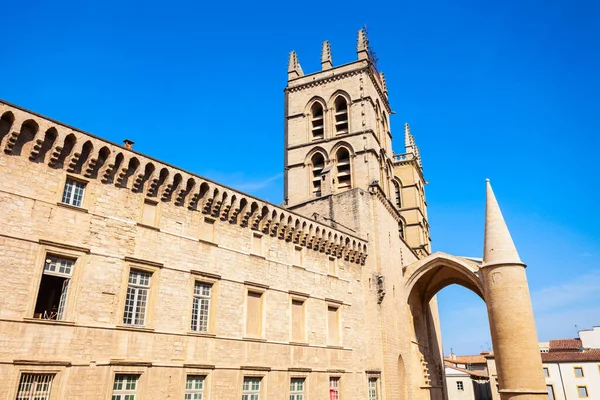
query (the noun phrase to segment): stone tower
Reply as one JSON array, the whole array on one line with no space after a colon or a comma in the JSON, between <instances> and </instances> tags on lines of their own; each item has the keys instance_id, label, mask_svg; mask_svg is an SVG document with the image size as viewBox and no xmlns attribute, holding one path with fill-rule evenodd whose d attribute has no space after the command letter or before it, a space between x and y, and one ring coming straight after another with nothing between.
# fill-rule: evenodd
<instances>
[{"instance_id":1,"label":"stone tower","mask_svg":"<svg viewBox=\"0 0 600 400\"><path fill-rule=\"evenodd\" d=\"M484 252L483 263L481 269L490 326L498 373L501 399L506 400L516 399L523 400L544 399L548 396L542 371L541 357L537 340L537 335L524 263L520 259L488 179L486 190L486 207Z\"/></svg>"},{"instance_id":2,"label":"stone tower","mask_svg":"<svg viewBox=\"0 0 600 400\"><path fill-rule=\"evenodd\" d=\"M340 228L346 227L355 232L361 232L360 219L346 212L345 200L352 189L379 190L397 214L398 229L414 251L425 255L429 253L429 227L427 222L422 165L418 150L407 124L405 128L405 151L395 156L392 149L392 136L389 117L393 112L390 107L385 75L377 70L373 61L365 29L358 31L357 60L340 66L333 66L329 41L323 43L321 58L322 71L305 75L300 65L296 52L291 51L288 67L288 84L285 90L285 159L284 199L286 207L314 217L328 220Z\"/></svg>"}]
</instances>

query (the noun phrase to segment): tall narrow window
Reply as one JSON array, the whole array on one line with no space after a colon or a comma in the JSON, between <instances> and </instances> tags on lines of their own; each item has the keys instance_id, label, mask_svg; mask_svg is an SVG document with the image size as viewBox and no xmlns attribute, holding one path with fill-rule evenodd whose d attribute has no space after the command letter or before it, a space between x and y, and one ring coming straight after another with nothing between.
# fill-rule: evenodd
<instances>
[{"instance_id":1,"label":"tall narrow window","mask_svg":"<svg viewBox=\"0 0 600 400\"><path fill-rule=\"evenodd\" d=\"M400 186L398 182L394 180L393 182L394 186L395 196L395 202L397 209L401 209L402 207L401 191Z\"/></svg>"},{"instance_id":2,"label":"tall narrow window","mask_svg":"<svg viewBox=\"0 0 600 400\"><path fill-rule=\"evenodd\" d=\"M324 139L324 117L323 106L319 102L315 102L311 108L311 120L310 122L311 126L312 140Z\"/></svg>"},{"instance_id":3,"label":"tall narrow window","mask_svg":"<svg viewBox=\"0 0 600 400\"><path fill-rule=\"evenodd\" d=\"M549 369L546 367L543 368L544 375L545 377L549 377Z\"/></svg>"},{"instance_id":4,"label":"tall narrow window","mask_svg":"<svg viewBox=\"0 0 600 400\"><path fill-rule=\"evenodd\" d=\"M192 310L191 330L199 332L208 332L209 311L211 292L211 285L206 283L199 282L195 282L194 291L194 296Z\"/></svg>"},{"instance_id":5,"label":"tall narrow window","mask_svg":"<svg viewBox=\"0 0 600 400\"><path fill-rule=\"evenodd\" d=\"M378 392L377 387L378 379L376 378L369 378L368 381L368 399L371 400L378 400Z\"/></svg>"},{"instance_id":6,"label":"tall narrow window","mask_svg":"<svg viewBox=\"0 0 600 400\"><path fill-rule=\"evenodd\" d=\"M342 134L350 132L349 131L348 116L348 106L346 100L343 96L338 96L335 101L335 129L337 134Z\"/></svg>"},{"instance_id":7,"label":"tall narrow window","mask_svg":"<svg viewBox=\"0 0 600 400\"><path fill-rule=\"evenodd\" d=\"M405 232L404 223L401 221L399 221L398 224L398 229L399 237L403 239L405 238Z\"/></svg>"},{"instance_id":8,"label":"tall narrow window","mask_svg":"<svg viewBox=\"0 0 600 400\"><path fill-rule=\"evenodd\" d=\"M116 374L113 386L112 400L137 400L137 386L139 375L131 374Z\"/></svg>"},{"instance_id":9,"label":"tall narrow window","mask_svg":"<svg viewBox=\"0 0 600 400\"><path fill-rule=\"evenodd\" d=\"M351 176L350 157L349 153L347 149L342 147L338 150L336 154L337 164L337 178L338 188L351 188Z\"/></svg>"},{"instance_id":10,"label":"tall narrow window","mask_svg":"<svg viewBox=\"0 0 600 400\"><path fill-rule=\"evenodd\" d=\"M312 169L312 193L317 196L321 196L322 184L322 179L321 174L324 168L325 162L323 155L320 153L315 153L311 159Z\"/></svg>"},{"instance_id":11,"label":"tall narrow window","mask_svg":"<svg viewBox=\"0 0 600 400\"><path fill-rule=\"evenodd\" d=\"M243 382L242 393L242 400L260 400L260 392L261 378L257 377L245 377Z\"/></svg>"},{"instance_id":12,"label":"tall narrow window","mask_svg":"<svg viewBox=\"0 0 600 400\"><path fill-rule=\"evenodd\" d=\"M26 373L21 375L21 377L17 393L17 400L49 400L50 398L51 387L54 376L53 374L32 374Z\"/></svg>"},{"instance_id":13,"label":"tall narrow window","mask_svg":"<svg viewBox=\"0 0 600 400\"><path fill-rule=\"evenodd\" d=\"M74 260L65 259L53 256L47 256L41 281L34 313L34 318L58 320L63 320L74 264Z\"/></svg>"},{"instance_id":14,"label":"tall narrow window","mask_svg":"<svg viewBox=\"0 0 600 400\"><path fill-rule=\"evenodd\" d=\"M339 308L332 306L328 306L327 314L328 332L328 344L333 345L340 345L339 319Z\"/></svg>"},{"instance_id":15,"label":"tall narrow window","mask_svg":"<svg viewBox=\"0 0 600 400\"><path fill-rule=\"evenodd\" d=\"M247 305L246 328L246 334L251 337L262 337L262 293L258 292L248 291L247 298Z\"/></svg>"},{"instance_id":16,"label":"tall narrow window","mask_svg":"<svg viewBox=\"0 0 600 400\"><path fill-rule=\"evenodd\" d=\"M184 400L203 400L205 376L199 375L188 375L186 381L185 395Z\"/></svg>"},{"instance_id":17,"label":"tall narrow window","mask_svg":"<svg viewBox=\"0 0 600 400\"><path fill-rule=\"evenodd\" d=\"M129 279L123 321L124 324L129 325L143 326L144 325L150 285L151 273L137 270L130 270Z\"/></svg>"},{"instance_id":18,"label":"tall narrow window","mask_svg":"<svg viewBox=\"0 0 600 400\"><path fill-rule=\"evenodd\" d=\"M293 299L291 303L292 315L292 341L297 342L305 342L305 326L304 301L297 299Z\"/></svg>"},{"instance_id":19,"label":"tall narrow window","mask_svg":"<svg viewBox=\"0 0 600 400\"><path fill-rule=\"evenodd\" d=\"M330 400L338 400L340 399L340 395L339 391L340 387L339 382L340 384L340 378L338 377L331 377L329 378L330 388Z\"/></svg>"},{"instance_id":20,"label":"tall narrow window","mask_svg":"<svg viewBox=\"0 0 600 400\"><path fill-rule=\"evenodd\" d=\"M83 197L85 188L85 183L71 179L72 178L67 178L64 188L61 202L64 204L80 207L82 206Z\"/></svg>"},{"instance_id":21,"label":"tall narrow window","mask_svg":"<svg viewBox=\"0 0 600 400\"><path fill-rule=\"evenodd\" d=\"M290 400L304 400L304 387L305 379L303 378L292 378L290 382Z\"/></svg>"},{"instance_id":22,"label":"tall narrow window","mask_svg":"<svg viewBox=\"0 0 600 400\"><path fill-rule=\"evenodd\" d=\"M548 395L549 400L555 400L555 395L553 387L553 385L546 385L547 389Z\"/></svg>"}]
</instances>

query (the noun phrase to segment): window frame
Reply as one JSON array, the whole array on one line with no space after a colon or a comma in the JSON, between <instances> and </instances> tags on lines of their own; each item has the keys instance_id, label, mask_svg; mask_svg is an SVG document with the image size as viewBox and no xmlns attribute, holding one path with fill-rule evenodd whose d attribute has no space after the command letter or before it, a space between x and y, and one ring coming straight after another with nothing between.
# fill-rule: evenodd
<instances>
[{"instance_id":1,"label":"window frame","mask_svg":"<svg viewBox=\"0 0 600 400\"><path fill-rule=\"evenodd\" d=\"M140 372L116 371L112 373L112 385L110 388L110 399L112 399L116 396L121 396L116 400L123 400L126 398L123 396L129 396L133 395L135 400L139 400L142 398L141 385L141 381L143 374ZM121 393L115 393L115 387L117 376L136 376L135 384L135 388L133 392L121 389L117 390L117 391Z\"/></svg>"},{"instance_id":2,"label":"window frame","mask_svg":"<svg viewBox=\"0 0 600 400\"><path fill-rule=\"evenodd\" d=\"M327 109L323 101L318 100L314 100L309 103L308 114L308 132L309 138L308 142L313 142L323 140L326 138L326 115ZM322 114L320 118L315 118L313 114L313 110L316 104L320 106ZM322 124L319 126L315 125L315 121L318 121L320 119ZM322 132L316 136L314 131L318 131L319 130Z\"/></svg>"},{"instance_id":3,"label":"window frame","mask_svg":"<svg viewBox=\"0 0 600 400\"><path fill-rule=\"evenodd\" d=\"M464 382L462 380L460 381L457 380L456 382L456 386L458 391L464 391Z\"/></svg>"},{"instance_id":4,"label":"window frame","mask_svg":"<svg viewBox=\"0 0 600 400\"><path fill-rule=\"evenodd\" d=\"M119 308L120 312L115 313L116 323L117 327L132 329L153 329L154 323L154 311L157 294L157 290L160 280L160 267L147 264L140 260L132 261L125 263L122 273L121 295L119 301ZM148 295L146 305L145 316L143 325L127 324L124 321L126 303L129 284L129 277L132 270L136 270L142 272L150 274L150 281L148 289Z\"/></svg>"},{"instance_id":5,"label":"window frame","mask_svg":"<svg viewBox=\"0 0 600 400\"><path fill-rule=\"evenodd\" d=\"M351 150L345 145L341 145L336 148L334 153L335 157L335 164L336 190L347 190L352 189L353 179L353 174L352 161L353 155ZM347 162L340 162L339 153L343 151L347 152ZM340 182L340 177L347 177L347 184L341 185ZM341 167L347 167L347 171L345 170L340 170Z\"/></svg>"},{"instance_id":6,"label":"window frame","mask_svg":"<svg viewBox=\"0 0 600 400\"><path fill-rule=\"evenodd\" d=\"M578 398L589 398L589 391L587 387L587 385L577 385L577 390ZM586 396L581 396L580 393L580 389L584 389L585 391Z\"/></svg>"},{"instance_id":7,"label":"window frame","mask_svg":"<svg viewBox=\"0 0 600 400\"><path fill-rule=\"evenodd\" d=\"M379 394L380 390L379 385L380 378L377 376L369 376L367 377L368 389L368 400L379 400L380 396ZM373 387L371 387L371 382L375 382L374 383ZM374 394L374 397L371 396L373 390Z\"/></svg>"},{"instance_id":8,"label":"window frame","mask_svg":"<svg viewBox=\"0 0 600 400\"><path fill-rule=\"evenodd\" d=\"M326 311L327 345L329 347L343 347L342 342L343 344L342 333L342 328L341 311L343 304L326 301L325 303L326 307ZM335 307L336 311L337 326L338 338L338 343L333 343L330 334L330 309Z\"/></svg>"},{"instance_id":9,"label":"window frame","mask_svg":"<svg viewBox=\"0 0 600 400\"><path fill-rule=\"evenodd\" d=\"M306 399L307 387L307 378L304 376L290 376L289 381L290 385L289 386L289 394L288 398L291 400L304 400ZM297 390L292 390L293 388L293 381L295 380L302 380L302 389L301 391Z\"/></svg>"},{"instance_id":10,"label":"window frame","mask_svg":"<svg viewBox=\"0 0 600 400\"><path fill-rule=\"evenodd\" d=\"M338 93L333 96L333 102L331 103L333 106L333 115L332 122L334 135L342 135L351 133L350 126L350 108L351 102L343 93ZM345 112L339 112L337 102L340 98L344 101L345 105ZM344 115L345 113L345 120L338 121L338 116ZM340 126L345 124L346 126L345 130L338 128L338 124Z\"/></svg>"},{"instance_id":11,"label":"window frame","mask_svg":"<svg viewBox=\"0 0 600 400\"><path fill-rule=\"evenodd\" d=\"M553 384L546 384L546 388L549 395L551 390L552 396L552 398L549 397L549 400L556 400L556 393L555 393Z\"/></svg>"},{"instance_id":12,"label":"window frame","mask_svg":"<svg viewBox=\"0 0 600 400\"><path fill-rule=\"evenodd\" d=\"M210 279L200 276L193 276L192 280L190 297L192 306L190 312L190 333L199 334L208 334L213 331L214 309L214 302L217 280ZM194 329L193 325L194 317L194 304L197 298L209 299L208 300L207 319L206 330L202 330ZM195 293L195 289L197 284L209 286L210 293L208 297L202 296L197 296Z\"/></svg>"},{"instance_id":13,"label":"window frame","mask_svg":"<svg viewBox=\"0 0 600 400\"><path fill-rule=\"evenodd\" d=\"M52 388L55 383L57 379L58 371L50 371L38 370L34 371L28 370L18 371L17 378L17 384L16 384L14 396L8 398L20 398L26 400L50 400L54 398L52 392ZM28 398L23 398L20 394L21 387L22 381L25 376L31 376L35 377L46 376L51 376L50 380L49 385L46 391L44 398L40 397L38 393L29 393Z\"/></svg>"},{"instance_id":14,"label":"window frame","mask_svg":"<svg viewBox=\"0 0 600 400\"><path fill-rule=\"evenodd\" d=\"M62 180L62 185L61 189L59 193L59 197L58 204L69 207L73 207L79 209L86 209L87 202L86 199L87 198L86 193L88 188L89 180L74 176L70 174L66 174L64 180ZM83 185L83 187L79 204L73 204L73 199L75 195L75 191L73 190L71 191L71 195L66 203L64 200L66 192L69 181L71 181L75 184Z\"/></svg>"},{"instance_id":15,"label":"window frame","mask_svg":"<svg viewBox=\"0 0 600 400\"><path fill-rule=\"evenodd\" d=\"M330 375L329 378L329 399L332 400L341 400L341 376L337 375ZM337 395L336 398L332 398L332 393L334 390ZM337 382L336 385L333 385L333 382Z\"/></svg>"},{"instance_id":16,"label":"window frame","mask_svg":"<svg viewBox=\"0 0 600 400\"><path fill-rule=\"evenodd\" d=\"M184 396L184 400L199 400L192 397L186 397L190 395L200 394L200 400L203 400L207 398L206 394L207 388L207 378L208 378L206 374L202 374L186 373L185 375ZM188 388L188 383L191 377L202 377L202 389L192 388Z\"/></svg>"},{"instance_id":17,"label":"window frame","mask_svg":"<svg viewBox=\"0 0 600 400\"><path fill-rule=\"evenodd\" d=\"M584 378L585 376L584 370L582 366L573 366L574 376L574 377L578 379L580 378ZM577 375L577 371L578 369L581 370L581 375L579 376Z\"/></svg>"},{"instance_id":18,"label":"window frame","mask_svg":"<svg viewBox=\"0 0 600 400\"><path fill-rule=\"evenodd\" d=\"M242 400L251 400L255 399L251 396L257 396L255 400L259 400L263 396L265 376L263 375L244 374L242 377L241 396ZM259 385L258 390L245 390L244 387L246 380L258 380ZM248 396L246 398L243 396Z\"/></svg>"},{"instance_id":19,"label":"window frame","mask_svg":"<svg viewBox=\"0 0 600 400\"><path fill-rule=\"evenodd\" d=\"M544 366L543 369L544 374L545 378L549 378L550 376L549 367Z\"/></svg>"}]
</instances>

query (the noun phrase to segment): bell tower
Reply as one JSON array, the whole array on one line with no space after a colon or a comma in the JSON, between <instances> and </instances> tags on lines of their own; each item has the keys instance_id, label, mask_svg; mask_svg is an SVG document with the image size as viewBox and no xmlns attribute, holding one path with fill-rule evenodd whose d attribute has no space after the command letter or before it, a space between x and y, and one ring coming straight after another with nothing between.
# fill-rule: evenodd
<instances>
[{"instance_id":1,"label":"bell tower","mask_svg":"<svg viewBox=\"0 0 600 400\"><path fill-rule=\"evenodd\" d=\"M324 41L321 53L321 71L305 74L295 51L290 52L288 67L288 83L285 89L284 188L284 206L310 216L317 214L333 221L336 208L341 209L339 200L345 193L355 190L379 194L388 203L399 222L399 231L413 250L429 254L429 237L424 198L424 182L418 150L411 135L402 158L395 156L392 149L392 137L390 122L391 109L388 98L388 91L384 74L377 70L376 61L364 28L358 31L356 51L357 60L334 67L330 42Z\"/></svg>"}]
</instances>

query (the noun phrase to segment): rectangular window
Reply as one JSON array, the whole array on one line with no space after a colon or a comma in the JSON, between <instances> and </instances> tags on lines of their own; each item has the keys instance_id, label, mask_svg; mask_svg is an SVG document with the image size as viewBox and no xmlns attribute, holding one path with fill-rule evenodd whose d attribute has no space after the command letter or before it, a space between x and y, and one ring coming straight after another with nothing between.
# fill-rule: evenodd
<instances>
[{"instance_id":1,"label":"rectangular window","mask_svg":"<svg viewBox=\"0 0 600 400\"><path fill-rule=\"evenodd\" d=\"M464 390L464 386L462 381L457 381L457 390L462 391Z\"/></svg>"},{"instance_id":2,"label":"rectangular window","mask_svg":"<svg viewBox=\"0 0 600 400\"><path fill-rule=\"evenodd\" d=\"M583 367L574 367L574 371L575 377L581 378L579 377L584 377Z\"/></svg>"},{"instance_id":3,"label":"rectangular window","mask_svg":"<svg viewBox=\"0 0 600 400\"><path fill-rule=\"evenodd\" d=\"M546 385L547 389L548 395L549 400L555 400L555 395L553 387L553 385Z\"/></svg>"},{"instance_id":4,"label":"rectangular window","mask_svg":"<svg viewBox=\"0 0 600 400\"><path fill-rule=\"evenodd\" d=\"M34 312L34 318L58 320L63 320L74 265L75 261L54 256L47 256L44 265L44 269L41 280Z\"/></svg>"},{"instance_id":5,"label":"rectangular window","mask_svg":"<svg viewBox=\"0 0 600 400\"><path fill-rule=\"evenodd\" d=\"M581 398L588 398L588 391L586 386L579 386L577 387L578 393L578 397Z\"/></svg>"},{"instance_id":6,"label":"rectangular window","mask_svg":"<svg viewBox=\"0 0 600 400\"><path fill-rule=\"evenodd\" d=\"M260 390L261 378L255 377L245 377L243 382L242 393L242 400L260 400Z\"/></svg>"},{"instance_id":7,"label":"rectangular window","mask_svg":"<svg viewBox=\"0 0 600 400\"><path fill-rule=\"evenodd\" d=\"M303 378L292 378L290 382L290 400L304 400L304 389L305 379Z\"/></svg>"},{"instance_id":8,"label":"rectangular window","mask_svg":"<svg viewBox=\"0 0 600 400\"><path fill-rule=\"evenodd\" d=\"M17 400L49 400L52 383L54 376L53 374L22 374L21 377L17 393Z\"/></svg>"},{"instance_id":9,"label":"rectangular window","mask_svg":"<svg viewBox=\"0 0 600 400\"><path fill-rule=\"evenodd\" d=\"M327 318L328 328L328 334L329 344L334 345L340 345L339 318L339 307L328 306Z\"/></svg>"},{"instance_id":10,"label":"rectangular window","mask_svg":"<svg viewBox=\"0 0 600 400\"><path fill-rule=\"evenodd\" d=\"M113 387L112 400L137 400L137 386L139 375L129 374L116 374Z\"/></svg>"},{"instance_id":11,"label":"rectangular window","mask_svg":"<svg viewBox=\"0 0 600 400\"><path fill-rule=\"evenodd\" d=\"M368 395L368 399L371 400L378 400L378 392L377 387L378 379L376 378L369 378L368 383L368 391L369 389Z\"/></svg>"},{"instance_id":12,"label":"rectangular window","mask_svg":"<svg viewBox=\"0 0 600 400\"><path fill-rule=\"evenodd\" d=\"M304 301L296 299L293 299L291 303L292 311L292 341L299 342L305 342L305 324Z\"/></svg>"},{"instance_id":13,"label":"rectangular window","mask_svg":"<svg viewBox=\"0 0 600 400\"><path fill-rule=\"evenodd\" d=\"M124 312L123 323L129 325L143 326L144 325L150 285L151 273L132 269L130 273Z\"/></svg>"},{"instance_id":14,"label":"rectangular window","mask_svg":"<svg viewBox=\"0 0 600 400\"><path fill-rule=\"evenodd\" d=\"M157 203L153 201L145 200L143 205L142 220L142 224L150 226L156 226L156 217Z\"/></svg>"},{"instance_id":15,"label":"rectangular window","mask_svg":"<svg viewBox=\"0 0 600 400\"><path fill-rule=\"evenodd\" d=\"M82 182L67 178L64 188L61 202L72 206L81 207L85 188L86 184Z\"/></svg>"},{"instance_id":16,"label":"rectangular window","mask_svg":"<svg viewBox=\"0 0 600 400\"><path fill-rule=\"evenodd\" d=\"M262 337L262 293L258 292L249 291L247 295L247 308L246 331L246 335L254 337Z\"/></svg>"},{"instance_id":17,"label":"rectangular window","mask_svg":"<svg viewBox=\"0 0 600 400\"><path fill-rule=\"evenodd\" d=\"M192 331L203 332L208 332L209 311L211 292L212 285L201 282L195 282L191 326Z\"/></svg>"},{"instance_id":18,"label":"rectangular window","mask_svg":"<svg viewBox=\"0 0 600 400\"><path fill-rule=\"evenodd\" d=\"M188 375L186 380L186 384L185 395L184 400L203 400L204 386L205 376L199 375Z\"/></svg>"},{"instance_id":19,"label":"rectangular window","mask_svg":"<svg viewBox=\"0 0 600 400\"><path fill-rule=\"evenodd\" d=\"M543 368L544 375L545 377L549 377L549 369L546 367Z\"/></svg>"},{"instance_id":20,"label":"rectangular window","mask_svg":"<svg viewBox=\"0 0 600 400\"><path fill-rule=\"evenodd\" d=\"M339 392L340 386L340 378L338 377L330 377L329 381L330 391L330 400L340 400L340 396Z\"/></svg>"}]
</instances>

